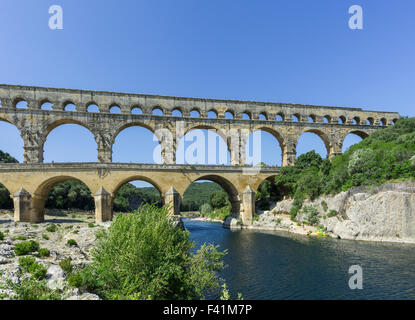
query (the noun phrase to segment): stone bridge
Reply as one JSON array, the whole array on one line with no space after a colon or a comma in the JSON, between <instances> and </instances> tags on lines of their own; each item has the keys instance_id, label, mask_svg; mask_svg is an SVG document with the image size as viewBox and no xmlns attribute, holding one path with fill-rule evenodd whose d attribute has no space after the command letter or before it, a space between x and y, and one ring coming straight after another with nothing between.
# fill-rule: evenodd
<instances>
[{"instance_id":1,"label":"stone bridge","mask_svg":"<svg viewBox=\"0 0 415 320\"><path fill-rule=\"evenodd\" d=\"M254 131L261 130L271 133L278 141L282 150L282 166L291 165L295 162L297 141L304 132L313 132L323 140L330 158L341 153L344 139L350 132L364 138L377 130L395 123L400 117L398 113L388 112L365 111L359 108L351 108L260 102L175 97L66 89L5 85L0 85L0 119L16 126L24 142L24 164L0 164L0 181L13 195L16 221L39 221L43 219L44 203L50 189L58 183L68 179L78 179L89 187L95 198L97 221L105 221L112 218L112 202L116 192L121 185L129 181L140 179L150 182L158 189L167 203L172 203L172 211L178 213L180 199L188 185L194 181L204 179L217 182L228 192L234 215L241 213L244 223L250 223L255 207L253 203L256 190L261 182L279 172L277 167L261 168L260 172L252 171L245 165L245 146L249 136ZM68 123L82 125L94 135L97 146L97 162L81 164L43 164L43 146L50 132L57 127ZM214 129L226 142L231 157L231 166L193 166L176 164L176 151L179 141L185 134L194 129ZM161 148L162 165L137 165L112 163L112 147L118 134L130 126L139 126L149 129L158 137Z\"/></svg>"}]
</instances>

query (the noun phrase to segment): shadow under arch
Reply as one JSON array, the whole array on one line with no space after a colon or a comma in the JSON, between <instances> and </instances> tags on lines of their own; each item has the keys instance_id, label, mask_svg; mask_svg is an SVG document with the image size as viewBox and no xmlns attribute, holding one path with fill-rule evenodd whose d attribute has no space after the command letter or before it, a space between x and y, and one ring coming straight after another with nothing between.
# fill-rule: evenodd
<instances>
[{"instance_id":1,"label":"shadow under arch","mask_svg":"<svg viewBox=\"0 0 415 320\"><path fill-rule=\"evenodd\" d=\"M118 193L123 186L134 181L143 181L149 184L157 190L159 194L160 200L160 205L164 205L164 195L165 195L162 190L161 186L152 179L146 176L138 175L134 175L127 178L122 179L120 182L119 181L113 190L112 189L111 196L111 211L114 212L114 202L116 198ZM135 187L138 189L140 188Z\"/></svg>"},{"instance_id":2,"label":"shadow under arch","mask_svg":"<svg viewBox=\"0 0 415 320\"><path fill-rule=\"evenodd\" d=\"M11 197L11 193L9 188L4 184L0 180L0 209L9 209L13 210L14 206L13 201Z\"/></svg>"},{"instance_id":3,"label":"shadow under arch","mask_svg":"<svg viewBox=\"0 0 415 320\"><path fill-rule=\"evenodd\" d=\"M240 205L241 205L237 188L227 179L219 175L204 175L194 180L189 183L185 190L187 190L192 183L199 181L206 180L214 182L221 186L225 191L228 195L228 197L232 207L231 212L232 210L232 214L237 215L240 213Z\"/></svg>"},{"instance_id":4,"label":"shadow under arch","mask_svg":"<svg viewBox=\"0 0 415 320\"><path fill-rule=\"evenodd\" d=\"M370 135L367 132L359 130L352 130L348 132L345 136L345 137L350 134L353 134L358 136L363 139L367 138Z\"/></svg>"}]
</instances>

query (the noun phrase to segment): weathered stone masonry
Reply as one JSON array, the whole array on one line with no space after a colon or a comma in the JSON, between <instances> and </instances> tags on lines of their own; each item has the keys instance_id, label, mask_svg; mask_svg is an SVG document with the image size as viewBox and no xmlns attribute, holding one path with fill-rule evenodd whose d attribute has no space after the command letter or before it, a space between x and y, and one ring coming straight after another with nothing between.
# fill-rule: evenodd
<instances>
[{"instance_id":1,"label":"weathered stone masonry","mask_svg":"<svg viewBox=\"0 0 415 320\"><path fill-rule=\"evenodd\" d=\"M138 177L157 184L153 178L168 167L170 171L159 188L167 203L173 203L172 212L177 213L184 185L206 177L221 184L229 193L235 215L241 214L244 222L249 223L253 214L252 195L263 180L278 173L278 168L262 170L259 174L247 175L244 170L245 144L250 133L260 129L271 133L278 141L282 149L282 165L290 165L295 162L297 141L304 132L314 132L324 141L329 158L341 153L344 139L351 132L363 138L379 129L392 124L400 118L399 113L367 111L357 108L347 108L276 103L174 97L65 89L0 85L0 120L8 122L17 127L24 141L24 164L0 165L0 182L6 186L14 197L16 221L43 221L43 210L48 191L57 183L69 178L77 178L89 186L96 199L96 220L104 221L112 218L112 201L117 189L118 181L109 179L114 186L104 185L104 180L115 175L121 175L124 183ZM51 167L43 162L43 147L49 133L57 126L69 123L79 124L91 131L97 143L97 164L69 164ZM175 154L180 138L193 129L214 129L226 140L231 156L231 166L198 166L198 172L191 166L175 165ZM134 168L112 165L112 147L118 134L129 126L142 126L152 131L159 138L163 164L149 170L139 166ZM87 111L92 104L100 109L95 114ZM27 108L21 109L16 107L21 100L27 102ZM52 103L52 110L42 110L43 103ZM76 105L76 111L66 111L68 104ZM160 109L163 115L157 116L152 114L154 109ZM179 110L183 116L172 116L173 110ZM200 117L190 117L192 111L197 111ZM143 114L131 114L135 109L140 109ZM233 115L233 119L224 118L227 112ZM201 177L202 167L210 168ZM215 118L208 117L208 112L214 112ZM242 118L243 113L249 116L249 121ZM177 173L187 178L181 181ZM118 107L119 114L111 113ZM71 174L80 170L82 175ZM159 174L166 176L166 172Z\"/></svg>"}]
</instances>

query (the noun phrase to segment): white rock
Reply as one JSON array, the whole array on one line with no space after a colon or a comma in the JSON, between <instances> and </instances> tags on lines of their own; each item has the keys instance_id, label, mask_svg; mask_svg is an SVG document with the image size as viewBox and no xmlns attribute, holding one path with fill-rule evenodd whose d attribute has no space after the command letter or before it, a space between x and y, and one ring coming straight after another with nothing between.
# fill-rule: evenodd
<instances>
[{"instance_id":1,"label":"white rock","mask_svg":"<svg viewBox=\"0 0 415 320\"><path fill-rule=\"evenodd\" d=\"M61 268L57 265L53 264L47 269L47 273L45 278L47 282L47 285L51 290L60 289L62 290L65 286L65 282L66 278L65 274Z\"/></svg>"}]
</instances>

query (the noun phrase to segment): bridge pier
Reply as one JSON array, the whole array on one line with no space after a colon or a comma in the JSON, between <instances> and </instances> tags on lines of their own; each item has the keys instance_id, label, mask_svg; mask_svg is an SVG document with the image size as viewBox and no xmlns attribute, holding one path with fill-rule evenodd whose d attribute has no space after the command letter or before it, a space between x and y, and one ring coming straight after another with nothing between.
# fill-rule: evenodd
<instances>
[{"instance_id":1,"label":"bridge pier","mask_svg":"<svg viewBox=\"0 0 415 320\"><path fill-rule=\"evenodd\" d=\"M242 193L242 202L243 210L241 211L241 215L242 223L245 225L250 225L252 224L253 216L255 212L255 193L249 185L248 185L244 191Z\"/></svg>"},{"instance_id":2,"label":"bridge pier","mask_svg":"<svg viewBox=\"0 0 415 320\"><path fill-rule=\"evenodd\" d=\"M180 211L181 197L180 193L176 191L172 186L166 193L164 198L165 204L166 205L167 205L169 209L169 213L172 215L180 215Z\"/></svg>"},{"instance_id":3,"label":"bridge pier","mask_svg":"<svg viewBox=\"0 0 415 320\"><path fill-rule=\"evenodd\" d=\"M111 221L113 216L112 199L112 198L111 194L102 187L94 194L95 206L95 219L97 223L102 222Z\"/></svg>"},{"instance_id":4,"label":"bridge pier","mask_svg":"<svg viewBox=\"0 0 415 320\"><path fill-rule=\"evenodd\" d=\"M28 192L23 188L20 189L20 190L13 195L14 209L14 221L17 222L31 222L31 208L32 198L29 192Z\"/></svg>"}]
</instances>

